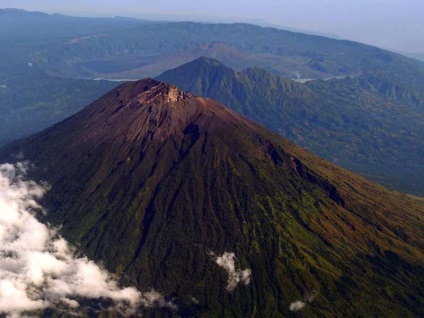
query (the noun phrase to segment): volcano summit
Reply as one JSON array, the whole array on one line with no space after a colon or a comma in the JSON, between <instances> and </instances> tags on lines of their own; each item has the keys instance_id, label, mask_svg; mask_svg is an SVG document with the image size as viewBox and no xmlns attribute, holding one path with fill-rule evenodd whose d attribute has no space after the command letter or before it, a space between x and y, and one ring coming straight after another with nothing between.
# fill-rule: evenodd
<instances>
[{"instance_id":1,"label":"volcano summit","mask_svg":"<svg viewBox=\"0 0 424 318\"><path fill-rule=\"evenodd\" d=\"M394 193L323 160L214 101L180 91L176 87L148 79L121 85L70 118L26 139L11 144L0 149L0 162L17 162L16 154L20 154L34 166L28 172L31 179L48 182L51 187L40 203L49 211L38 219L61 227L60 233L91 259L102 262L107 269L120 277L123 284L134 286L143 291L152 288L172 297L175 307L165 311L139 310L146 316L258 317L313 316L322 317L351 316L424 316L424 207L406 196Z\"/></svg>"}]
</instances>

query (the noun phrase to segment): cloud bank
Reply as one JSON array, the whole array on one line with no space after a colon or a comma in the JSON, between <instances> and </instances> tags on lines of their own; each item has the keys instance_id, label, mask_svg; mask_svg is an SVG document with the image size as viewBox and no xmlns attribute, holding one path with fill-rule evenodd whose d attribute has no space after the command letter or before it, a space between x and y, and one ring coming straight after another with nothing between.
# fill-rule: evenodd
<instances>
[{"instance_id":1,"label":"cloud bank","mask_svg":"<svg viewBox=\"0 0 424 318\"><path fill-rule=\"evenodd\" d=\"M314 299L316 295L316 291L312 291L311 293L307 293L303 298L303 300L299 300L291 303L289 307L289 310L292 311L298 311L304 309L308 303L311 303Z\"/></svg>"},{"instance_id":2,"label":"cloud bank","mask_svg":"<svg viewBox=\"0 0 424 318\"><path fill-rule=\"evenodd\" d=\"M24 312L60 306L71 311L80 307L80 302L86 299L92 300L97 299L101 305L103 300L113 303L112 308L126 314L131 314L141 306L148 307L165 307L176 309L175 305L167 300L159 293L153 290L142 293L132 287L123 288L119 287L114 276L85 257L75 257L73 248L54 229L39 222L34 215L44 209L35 201L41 198L48 189L46 185L38 184L32 181L26 181L24 177L29 165L23 163L19 163L15 165L9 164L0 165L0 314L6 314L11 317L18 316Z\"/></svg>"},{"instance_id":3,"label":"cloud bank","mask_svg":"<svg viewBox=\"0 0 424 318\"><path fill-rule=\"evenodd\" d=\"M250 281L251 273L251 269L240 270L236 270L235 265L235 258L236 258L234 253L225 252L222 256L215 257L215 261L217 265L223 268L228 274L227 287L226 286L227 291L231 292L240 284L249 285ZM214 256L214 254L211 255Z\"/></svg>"},{"instance_id":4,"label":"cloud bank","mask_svg":"<svg viewBox=\"0 0 424 318\"><path fill-rule=\"evenodd\" d=\"M302 301L299 300L299 301L292 302L289 307L289 310L292 311L298 311L303 309L306 305L306 303Z\"/></svg>"}]
</instances>

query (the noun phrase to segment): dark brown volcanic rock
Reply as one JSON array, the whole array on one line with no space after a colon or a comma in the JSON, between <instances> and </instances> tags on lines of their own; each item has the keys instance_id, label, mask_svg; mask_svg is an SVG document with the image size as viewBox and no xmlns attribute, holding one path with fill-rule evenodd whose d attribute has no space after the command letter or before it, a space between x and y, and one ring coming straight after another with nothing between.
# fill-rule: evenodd
<instances>
[{"instance_id":1,"label":"dark brown volcanic rock","mask_svg":"<svg viewBox=\"0 0 424 318\"><path fill-rule=\"evenodd\" d=\"M314 291L316 298L296 315L329 317L340 316L419 316L424 314L424 207L412 199L392 192L318 158L264 128L209 99L203 99L181 91L172 86L149 79L123 84L69 119L29 138L0 149L0 162L16 161L16 154L21 153L34 164L30 177L49 182L52 187L43 203L49 210L45 220L61 227L62 234L93 259L102 261L108 269L122 276L124 282L137 285L141 290L154 288L177 299L180 310L175 314L207 317L226 316L242 317L290 316L289 304ZM220 254L233 251L237 257L237 268L251 268L253 278L248 286L240 286L230 293L226 290L227 274L213 262L210 251Z\"/></svg>"}]
</instances>

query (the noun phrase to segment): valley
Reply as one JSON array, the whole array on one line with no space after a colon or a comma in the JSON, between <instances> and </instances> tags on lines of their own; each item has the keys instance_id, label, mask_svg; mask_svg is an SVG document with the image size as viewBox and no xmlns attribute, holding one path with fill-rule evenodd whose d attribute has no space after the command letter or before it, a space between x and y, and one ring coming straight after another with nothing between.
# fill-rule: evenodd
<instances>
[{"instance_id":1,"label":"valley","mask_svg":"<svg viewBox=\"0 0 424 318\"><path fill-rule=\"evenodd\" d=\"M424 67L423 62L386 50L337 37L329 37L243 23L152 21L118 16L93 18L0 8L0 317L424 317Z\"/></svg>"},{"instance_id":2,"label":"valley","mask_svg":"<svg viewBox=\"0 0 424 318\"><path fill-rule=\"evenodd\" d=\"M38 131L73 114L124 80L158 75L163 72L203 56L215 59L237 72L246 73L246 68L263 70L269 78L257 76L249 80L262 85L261 91L249 93L253 86L225 97L225 92L214 92L216 84L229 79L215 78L204 82L201 88L189 83L182 77L174 83L199 95L214 98L333 162L359 173L395 190L423 195L422 161L424 68L419 62L391 52L356 43L244 24L163 23L121 18L91 19L6 10L1 13L7 19L2 19L2 53L7 63L2 64L3 84L8 88L0 90L0 107L4 116L0 119L1 145ZM296 97L295 105L302 105L299 110L292 109L289 118L276 110L282 107L295 107L292 100L284 101L284 96L298 94L284 90L295 84L282 87L267 87L267 81L281 76L285 79L324 79L325 81L306 81L303 89L299 89L299 94L310 93ZM12 25L20 25L19 29L13 29L21 41L12 42L9 31ZM61 32L55 35L51 26L57 23L62 23ZM30 30L41 30L38 37L30 38ZM255 94L255 98L243 97L243 94ZM192 71L192 79L201 76ZM225 90L233 90L230 86L223 84ZM107 81L90 81L94 78ZM263 105L268 110L259 110Z\"/></svg>"}]
</instances>

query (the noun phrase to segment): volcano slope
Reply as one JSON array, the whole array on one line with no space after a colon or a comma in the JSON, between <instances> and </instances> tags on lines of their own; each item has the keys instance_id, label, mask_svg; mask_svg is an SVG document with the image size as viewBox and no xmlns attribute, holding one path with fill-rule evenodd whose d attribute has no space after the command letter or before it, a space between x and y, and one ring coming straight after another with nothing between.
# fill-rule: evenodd
<instances>
[{"instance_id":1,"label":"volcano slope","mask_svg":"<svg viewBox=\"0 0 424 318\"><path fill-rule=\"evenodd\" d=\"M301 84L258 68L253 68L238 72L213 59L201 58L161 74L157 79L171 84L200 96L211 98L248 117L326 159L392 189L424 197L424 111L424 89L419 88L419 81L411 80L416 76L404 71L391 69L387 65L353 78L311 81ZM406 75L395 79L387 74L400 74ZM409 70L411 66L404 66L403 70Z\"/></svg>"},{"instance_id":2,"label":"volcano slope","mask_svg":"<svg viewBox=\"0 0 424 318\"><path fill-rule=\"evenodd\" d=\"M257 317L311 316L324 317L356 316L409 317L424 316L424 208L420 203L399 194L394 193L319 158L274 133L209 99L200 98L158 81L148 79L121 85L72 117L35 135L0 149L0 162L17 162L16 155L21 154L34 165L29 174L30 179L47 181L52 187L42 202L49 212L39 218L61 227L61 233L87 255L121 277L124 284L132 284L143 290L154 288L174 298L179 310L163 313L156 311L140 312L146 316ZM251 269L250 284L236 271L232 278L246 284L228 286L228 272L217 264L217 256L235 253L236 269Z\"/></svg>"}]
</instances>

